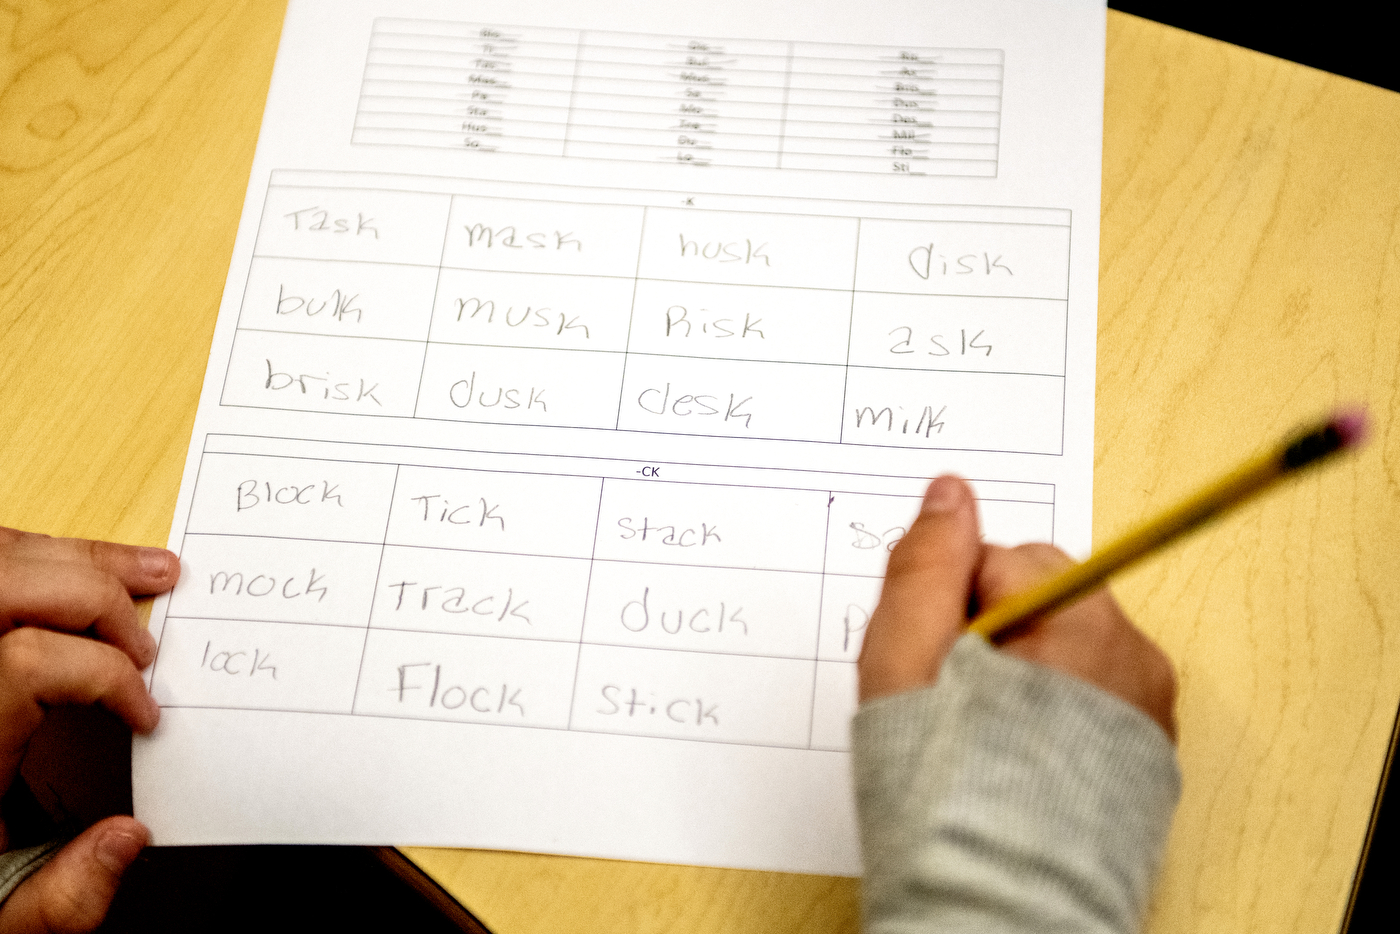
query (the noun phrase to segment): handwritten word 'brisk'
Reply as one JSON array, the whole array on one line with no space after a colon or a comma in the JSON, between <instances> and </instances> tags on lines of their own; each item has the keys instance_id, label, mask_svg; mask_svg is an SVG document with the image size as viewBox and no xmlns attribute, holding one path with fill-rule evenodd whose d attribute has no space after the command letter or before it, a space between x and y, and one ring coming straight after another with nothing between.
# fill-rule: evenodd
<instances>
[{"instance_id":1,"label":"handwritten word 'brisk'","mask_svg":"<svg viewBox=\"0 0 1400 934\"><path fill-rule=\"evenodd\" d=\"M581 338L588 339L591 335L586 325L579 322L579 316L570 317L563 313L555 313L548 307L535 308L527 305L519 313L513 305L499 310L495 301L473 297L456 299L458 323L465 318L469 321L478 321L488 325L497 323L497 311L501 312L499 322L510 328L550 328L557 337L569 332L581 331Z\"/></svg>"},{"instance_id":2,"label":"handwritten word 'brisk'","mask_svg":"<svg viewBox=\"0 0 1400 934\"><path fill-rule=\"evenodd\" d=\"M456 408L467 408L474 404L482 408L492 408L499 405L508 410L518 409L523 405L529 410L537 406L543 411L547 412L548 408L544 397L545 389L533 387L526 388L497 386L494 399L487 401L490 390L484 389L478 393L476 389L477 374L474 370L469 379L456 381L449 388L449 399ZM522 402L521 395L526 393L526 399Z\"/></svg>"},{"instance_id":3,"label":"handwritten word 'brisk'","mask_svg":"<svg viewBox=\"0 0 1400 934\"><path fill-rule=\"evenodd\" d=\"M553 231L552 233L540 232L519 233L516 227L512 225L494 228L479 223L472 225L464 225L469 247L484 246L488 248L501 247L513 249L552 249L559 252L571 247L577 252L582 252L582 242L570 232Z\"/></svg>"},{"instance_id":4,"label":"handwritten word 'brisk'","mask_svg":"<svg viewBox=\"0 0 1400 934\"><path fill-rule=\"evenodd\" d=\"M698 527L679 527L674 524L652 524L648 517L643 517L638 525L634 517L622 517L617 520L617 526L623 530L619 537L623 540L654 541L663 545L686 548L709 545L712 539L715 543L723 542L716 527L702 521Z\"/></svg>"},{"instance_id":5,"label":"handwritten word 'brisk'","mask_svg":"<svg viewBox=\"0 0 1400 934\"><path fill-rule=\"evenodd\" d=\"M455 525L486 527L488 522L497 523L500 530L504 531L506 527L504 518L496 514L501 504L491 504L484 498L478 498L475 502L455 507L438 493L412 497L410 501L422 504L422 521L434 521Z\"/></svg>"},{"instance_id":6,"label":"handwritten word 'brisk'","mask_svg":"<svg viewBox=\"0 0 1400 934\"><path fill-rule=\"evenodd\" d=\"M653 716L660 714L675 723L692 724L698 727L719 726L720 722L717 715L718 703L706 704L703 698L677 698L658 700L655 692L644 696L634 687L630 688L630 695L624 699L624 687L610 684L602 686L601 693L607 708L597 708L597 713L608 716L624 713L629 719L640 715Z\"/></svg>"},{"instance_id":7,"label":"handwritten word 'brisk'","mask_svg":"<svg viewBox=\"0 0 1400 934\"><path fill-rule=\"evenodd\" d=\"M210 575L210 594L228 593L231 587L235 596L247 596L258 598L275 595L287 600L295 600L304 597L314 597L316 602L323 601L329 589L324 585L324 575L317 576L316 568L311 568L304 583L295 575L285 577L279 590L277 577L259 573L245 580L243 572L218 571Z\"/></svg>"},{"instance_id":8,"label":"handwritten word 'brisk'","mask_svg":"<svg viewBox=\"0 0 1400 934\"><path fill-rule=\"evenodd\" d=\"M946 425L942 419L946 406L941 407L936 414L930 406L924 406L916 419L904 418L901 423L891 407L886 406L878 410L870 406L860 406L853 409L856 429L866 427L867 421L870 428L879 428L882 419L886 431L891 432L899 425L901 434L910 434L911 420L913 424L913 434L928 437L934 432L940 433ZM900 413L904 412L903 407L898 407Z\"/></svg>"},{"instance_id":9,"label":"handwritten word 'brisk'","mask_svg":"<svg viewBox=\"0 0 1400 934\"><path fill-rule=\"evenodd\" d=\"M985 330L979 330L969 338L967 329L960 329L959 355L968 355L969 351L980 352L985 356L990 356L994 346L989 343L977 343L984 338ZM901 326L891 330L888 335L897 338L888 351L893 354L908 354L915 353L914 341L915 333L913 327ZM954 352L943 342L946 338L951 344L951 339L941 334L935 334L928 337L927 343L932 344L934 349L925 351L928 356L950 356Z\"/></svg>"},{"instance_id":10,"label":"handwritten word 'brisk'","mask_svg":"<svg viewBox=\"0 0 1400 934\"><path fill-rule=\"evenodd\" d=\"M665 337L677 336L687 338L693 336L705 336L720 339L736 336L743 338L754 336L760 339L766 339L766 334L757 326L762 323L762 318L753 318L750 313L745 313L742 325L731 318L712 318L708 309L699 309L694 320L690 319L690 312L685 306L675 305L667 309L665 319ZM699 328L698 333L693 330L697 324Z\"/></svg>"},{"instance_id":11,"label":"handwritten word 'brisk'","mask_svg":"<svg viewBox=\"0 0 1400 934\"><path fill-rule=\"evenodd\" d=\"M364 378L358 378L358 387L354 381L335 381L328 372L323 376L302 373L294 375L290 372L277 372L270 359L265 359L268 375L263 388L276 392L297 387L303 395L313 395L319 390L327 401L352 401L358 404L367 400L382 408L382 403L374 394L380 383L369 384Z\"/></svg>"},{"instance_id":12,"label":"handwritten word 'brisk'","mask_svg":"<svg viewBox=\"0 0 1400 934\"><path fill-rule=\"evenodd\" d=\"M474 616L493 617L499 622L518 620L530 626L533 622L523 611L530 601L516 599L512 588L508 588L504 598L497 594L469 595L466 588L459 586L431 585L408 581L387 584L388 590L398 590L394 611L404 610L406 604L411 610L414 606L423 611L433 609L452 614L469 614Z\"/></svg>"},{"instance_id":13,"label":"handwritten word 'brisk'","mask_svg":"<svg viewBox=\"0 0 1400 934\"><path fill-rule=\"evenodd\" d=\"M347 321L353 314L356 324L362 320L363 310L355 306L359 294L349 295L336 288L328 298L318 302L313 296L286 295L285 285L279 285L279 295L276 307L276 315L283 316L303 313L308 317L316 317L330 309L329 317L342 322Z\"/></svg>"},{"instance_id":14,"label":"handwritten word 'brisk'","mask_svg":"<svg viewBox=\"0 0 1400 934\"><path fill-rule=\"evenodd\" d=\"M720 397L709 394L677 394L673 400L671 394L671 385L668 381L663 389L652 387L644 390L638 395L637 403L640 408L653 415L672 415L680 417L697 416L705 417L723 415L723 422L742 420L744 428L749 428L753 413L743 411L743 407L753 400L752 395L741 400L732 392L722 414L717 405Z\"/></svg>"},{"instance_id":15,"label":"handwritten word 'brisk'","mask_svg":"<svg viewBox=\"0 0 1400 934\"><path fill-rule=\"evenodd\" d=\"M1014 275L1012 269L1003 262L1003 257L1000 253L994 258L987 252L963 254L952 258L936 251L935 244L931 243L926 246L915 247L908 255L908 263L917 276L926 280L934 275L945 276L962 276L979 274L990 276L997 274Z\"/></svg>"},{"instance_id":16,"label":"handwritten word 'brisk'","mask_svg":"<svg viewBox=\"0 0 1400 934\"><path fill-rule=\"evenodd\" d=\"M746 265L754 264L761 260L764 266L772 266L771 259L765 252L768 243L755 244L751 239L730 242L712 241L701 243L694 240L687 240L684 234L679 234L680 250L682 258L692 257L724 263L742 262Z\"/></svg>"},{"instance_id":17,"label":"handwritten word 'brisk'","mask_svg":"<svg viewBox=\"0 0 1400 934\"><path fill-rule=\"evenodd\" d=\"M333 503L337 507L344 507L338 484L332 484L325 480L309 484L288 484L275 487L268 481L249 479L240 482L237 488L237 513L263 505L272 506L306 506L317 504Z\"/></svg>"},{"instance_id":18,"label":"handwritten word 'brisk'","mask_svg":"<svg viewBox=\"0 0 1400 934\"><path fill-rule=\"evenodd\" d=\"M448 710L455 710L465 705L478 714L516 714L523 718L526 712L520 698L523 688L513 688L506 682L499 686L479 684L443 684L442 665L431 662L416 662L397 666L398 685L389 689L391 693L396 693L398 702L403 703L416 699L426 700L428 708L439 707ZM428 672L418 669L432 668L431 686L427 680ZM412 694L412 692L428 692L425 694Z\"/></svg>"},{"instance_id":19,"label":"handwritten word 'brisk'","mask_svg":"<svg viewBox=\"0 0 1400 934\"><path fill-rule=\"evenodd\" d=\"M251 678L263 675L276 680L278 668L270 663L270 654L259 648L234 650L226 649L214 650L212 640L208 640L200 664L201 669L206 668L212 672L233 676L244 675Z\"/></svg>"},{"instance_id":20,"label":"handwritten word 'brisk'","mask_svg":"<svg viewBox=\"0 0 1400 934\"><path fill-rule=\"evenodd\" d=\"M654 622L662 632L672 635L678 634L683 630L704 634L708 633L723 634L727 624L731 633L737 632L744 636L748 636L748 623L740 617L743 607L729 608L725 602L719 602L717 612L707 607L692 609L679 608L654 612L650 604L650 588L646 586L640 599L630 601L622 607L620 618L621 625L630 632L639 633L646 631Z\"/></svg>"},{"instance_id":21,"label":"handwritten word 'brisk'","mask_svg":"<svg viewBox=\"0 0 1400 934\"><path fill-rule=\"evenodd\" d=\"M379 237L379 230L374 226L376 219L357 212L353 221L348 218L333 217L330 212L317 206L313 206L282 215L293 220L293 229L297 231L324 232L339 234L352 233L356 236L371 235L376 241Z\"/></svg>"}]
</instances>

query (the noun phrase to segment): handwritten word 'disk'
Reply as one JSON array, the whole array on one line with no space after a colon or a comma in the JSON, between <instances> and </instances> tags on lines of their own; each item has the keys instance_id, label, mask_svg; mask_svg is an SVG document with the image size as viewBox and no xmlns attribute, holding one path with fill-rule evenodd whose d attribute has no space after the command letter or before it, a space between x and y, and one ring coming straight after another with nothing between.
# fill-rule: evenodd
<instances>
[{"instance_id":1,"label":"handwritten word 'disk'","mask_svg":"<svg viewBox=\"0 0 1400 934\"><path fill-rule=\"evenodd\" d=\"M926 246L915 247L908 255L908 262L914 273L922 279L927 280L934 276L962 276L978 274L989 276L996 274L1014 275L1012 269L1003 262L1000 254L994 258L987 252L963 254L952 258L936 251L935 244L931 243Z\"/></svg>"}]
</instances>

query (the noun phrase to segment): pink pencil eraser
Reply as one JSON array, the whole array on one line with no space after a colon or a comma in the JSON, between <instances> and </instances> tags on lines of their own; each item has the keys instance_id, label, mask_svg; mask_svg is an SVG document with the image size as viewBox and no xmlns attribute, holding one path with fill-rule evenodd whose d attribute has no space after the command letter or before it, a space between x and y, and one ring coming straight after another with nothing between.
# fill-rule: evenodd
<instances>
[{"instance_id":1,"label":"pink pencil eraser","mask_svg":"<svg viewBox=\"0 0 1400 934\"><path fill-rule=\"evenodd\" d=\"M1365 439L1368 429L1368 420L1365 410L1358 407L1337 412L1331 420L1331 424L1336 430L1341 440L1341 448L1348 448L1357 446Z\"/></svg>"}]
</instances>

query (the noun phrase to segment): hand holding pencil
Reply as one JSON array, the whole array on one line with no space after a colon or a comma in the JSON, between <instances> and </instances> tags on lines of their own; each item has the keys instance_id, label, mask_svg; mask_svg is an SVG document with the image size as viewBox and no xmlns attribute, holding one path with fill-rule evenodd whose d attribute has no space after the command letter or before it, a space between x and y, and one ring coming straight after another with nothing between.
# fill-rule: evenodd
<instances>
[{"instance_id":1,"label":"hand holding pencil","mask_svg":"<svg viewBox=\"0 0 1400 934\"><path fill-rule=\"evenodd\" d=\"M1298 434L1272 450L1250 460L1215 483L1078 564L1050 544L1033 544L1010 549L984 545L979 538L975 502L967 484L955 477L943 476L930 483L919 517L892 553L880 602L868 626L860 660L861 701L933 684L952 643L967 630L998 641L1004 650L1087 681L1139 707L1174 737L1174 677L1167 657L1130 622L1101 584L1109 575L1205 523L1298 470L1339 451L1356 447L1365 435L1365 419L1358 413L1344 413ZM985 611L967 623L978 607Z\"/></svg>"}]
</instances>

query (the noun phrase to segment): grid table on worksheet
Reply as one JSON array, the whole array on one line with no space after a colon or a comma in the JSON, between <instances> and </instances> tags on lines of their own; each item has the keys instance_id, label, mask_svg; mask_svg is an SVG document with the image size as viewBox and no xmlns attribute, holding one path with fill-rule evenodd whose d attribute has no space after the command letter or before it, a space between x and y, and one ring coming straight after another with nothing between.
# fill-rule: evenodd
<instances>
[{"instance_id":1,"label":"grid table on worksheet","mask_svg":"<svg viewBox=\"0 0 1400 934\"><path fill-rule=\"evenodd\" d=\"M997 174L1003 59L1001 50L680 37L621 32L383 18L375 20L351 142L684 164L983 177Z\"/></svg>"},{"instance_id":2,"label":"grid table on worksheet","mask_svg":"<svg viewBox=\"0 0 1400 934\"><path fill-rule=\"evenodd\" d=\"M807 749L845 750L861 636L876 602L886 556L917 508L917 496L744 484L736 470L721 482L674 482L608 473L555 474L541 470L538 458L518 456L513 469L478 469L368 460L270 453L277 441L213 437L202 457L181 553L186 574L170 600L152 686L165 705L421 719ZM984 523L993 540L1050 536L1055 492L1048 483L976 482Z\"/></svg>"},{"instance_id":3,"label":"grid table on worksheet","mask_svg":"<svg viewBox=\"0 0 1400 934\"><path fill-rule=\"evenodd\" d=\"M278 184L268 190L221 399L222 404L371 416L934 449L1059 454L1063 446L1070 223L1067 212L1005 208L919 206L924 220L841 214L816 214L772 197L761 212L660 205L647 198L569 201L521 183L512 195Z\"/></svg>"}]
</instances>

